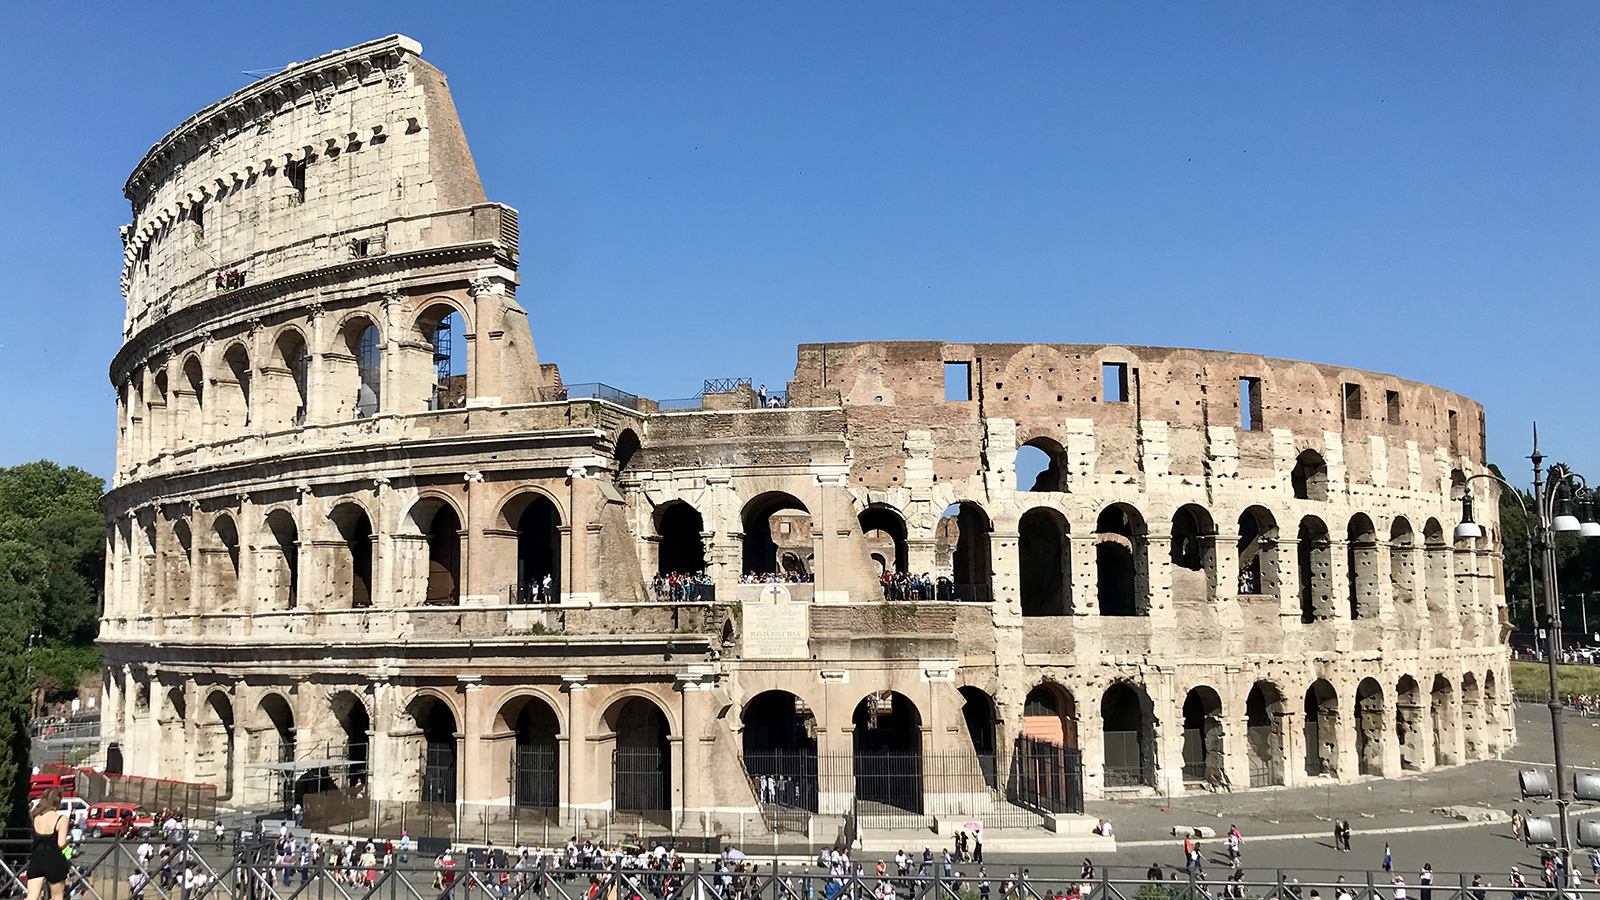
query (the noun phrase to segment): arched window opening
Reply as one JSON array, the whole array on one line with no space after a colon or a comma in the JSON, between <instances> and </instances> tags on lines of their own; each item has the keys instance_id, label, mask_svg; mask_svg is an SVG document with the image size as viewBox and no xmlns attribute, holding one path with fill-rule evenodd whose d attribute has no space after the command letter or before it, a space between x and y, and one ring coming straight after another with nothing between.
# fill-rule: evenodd
<instances>
[{"instance_id":1,"label":"arched window opening","mask_svg":"<svg viewBox=\"0 0 1600 900\"><path fill-rule=\"evenodd\" d=\"M336 599L348 603L351 609L371 607L372 550L374 539L370 518L364 509L354 503L345 503L336 508L331 515L342 545L337 553L333 574L335 595Z\"/></svg>"},{"instance_id":2,"label":"arched window opening","mask_svg":"<svg viewBox=\"0 0 1600 900\"><path fill-rule=\"evenodd\" d=\"M1493 672L1486 672L1483 683L1483 708L1485 724L1487 730L1486 745L1486 752L1491 752L1498 747L1500 742L1501 714L1495 677Z\"/></svg>"},{"instance_id":3,"label":"arched window opening","mask_svg":"<svg viewBox=\"0 0 1600 900\"><path fill-rule=\"evenodd\" d=\"M742 566L746 574L754 576L784 574L779 565L781 553L791 554L799 561L812 552L812 516L800 500L786 493L773 492L758 496L747 503L742 514L743 530Z\"/></svg>"},{"instance_id":4,"label":"arched window opening","mask_svg":"<svg viewBox=\"0 0 1600 900\"><path fill-rule=\"evenodd\" d=\"M515 737L512 764L512 775L514 783L513 802L519 808L551 810L559 808L559 741L560 725L554 710L542 699L530 697L512 701L501 714L512 724Z\"/></svg>"},{"instance_id":5,"label":"arched window opening","mask_svg":"<svg viewBox=\"0 0 1600 900\"><path fill-rule=\"evenodd\" d=\"M1066 616L1072 613L1070 544L1067 521L1063 515L1053 509L1035 508L1023 514L1019 522L1018 548L1020 571L1020 602L1022 616Z\"/></svg>"},{"instance_id":6,"label":"arched window opening","mask_svg":"<svg viewBox=\"0 0 1600 900\"><path fill-rule=\"evenodd\" d=\"M177 424L178 443L180 447L190 446L202 440L203 413L205 397L203 372L198 358L191 356L185 360L183 367L183 377L179 388L176 392L178 409Z\"/></svg>"},{"instance_id":7,"label":"arched window opening","mask_svg":"<svg viewBox=\"0 0 1600 900\"><path fill-rule=\"evenodd\" d=\"M1424 711L1422 707L1419 686L1410 675L1403 675L1396 685L1396 701L1394 726L1397 743L1400 749L1400 765L1402 770L1420 770L1424 765L1423 747Z\"/></svg>"},{"instance_id":8,"label":"arched window opening","mask_svg":"<svg viewBox=\"0 0 1600 900\"><path fill-rule=\"evenodd\" d=\"M1358 512L1349 522L1347 532L1347 588L1350 616L1352 620L1377 617L1379 600L1377 559L1378 553L1375 527L1370 518Z\"/></svg>"},{"instance_id":9,"label":"arched window opening","mask_svg":"<svg viewBox=\"0 0 1600 900\"><path fill-rule=\"evenodd\" d=\"M236 748L233 707L224 691L214 690L208 695L202 723L197 733L198 743L196 758L197 776L217 785L219 799L232 798Z\"/></svg>"},{"instance_id":10,"label":"arched window opening","mask_svg":"<svg viewBox=\"0 0 1600 900\"><path fill-rule=\"evenodd\" d=\"M353 418L371 418L380 411L381 402L382 343L378 327L365 320L358 320L346 328L346 340L349 352L355 363L355 381L353 393Z\"/></svg>"},{"instance_id":11,"label":"arched window opening","mask_svg":"<svg viewBox=\"0 0 1600 900\"><path fill-rule=\"evenodd\" d=\"M1471 672L1463 673L1461 685L1461 719L1463 739L1463 750L1466 761L1474 761L1485 757L1484 721L1481 695L1475 674Z\"/></svg>"},{"instance_id":12,"label":"arched window opening","mask_svg":"<svg viewBox=\"0 0 1600 900\"><path fill-rule=\"evenodd\" d=\"M423 744L423 767L419 798L425 803L454 804L457 796L457 722L452 710L444 702L430 698L416 721L422 730Z\"/></svg>"},{"instance_id":13,"label":"arched window opening","mask_svg":"<svg viewBox=\"0 0 1600 900\"><path fill-rule=\"evenodd\" d=\"M1339 718L1337 695L1331 683L1319 678L1308 690L1305 697L1304 715L1305 745L1306 752L1305 771L1308 776L1328 775L1338 777L1338 740Z\"/></svg>"},{"instance_id":14,"label":"arched window opening","mask_svg":"<svg viewBox=\"0 0 1600 900\"><path fill-rule=\"evenodd\" d=\"M1194 504L1188 504L1179 508L1173 516L1170 555L1173 598L1175 602L1208 602L1215 597L1216 577L1215 526L1211 517L1204 508Z\"/></svg>"},{"instance_id":15,"label":"arched window opening","mask_svg":"<svg viewBox=\"0 0 1600 900\"><path fill-rule=\"evenodd\" d=\"M173 540L172 548L164 565L168 612L179 612L189 609L191 602L192 578L192 537L189 524L184 520L177 520L172 527Z\"/></svg>"},{"instance_id":16,"label":"arched window opening","mask_svg":"<svg viewBox=\"0 0 1600 900\"><path fill-rule=\"evenodd\" d=\"M1214 689L1202 686L1189 690L1181 710L1184 719L1182 748L1183 768L1182 776L1185 782L1221 786L1226 784L1224 731L1222 725L1222 702Z\"/></svg>"},{"instance_id":17,"label":"arched window opening","mask_svg":"<svg viewBox=\"0 0 1600 900\"><path fill-rule=\"evenodd\" d=\"M210 611L224 611L236 607L238 602L238 581L240 562L240 550L237 529L232 518L226 515L218 515L214 521L213 530L216 545L204 551L205 565L209 594L206 598Z\"/></svg>"},{"instance_id":18,"label":"arched window opening","mask_svg":"<svg viewBox=\"0 0 1600 900\"><path fill-rule=\"evenodd\" d=\"M368 774L370 718L366 706L359 697L346 691L335 694L330 700L334 717L339 726L344 745L343 750L345 787L366 783Z\"/></svg>"},{"instance_id":19,"label":"arched window opening","mask_svg":"<svg viewBox=\"0 0 1600 900\"><path fill-rule=\"evenodd\" d=\"M1318 517L1308 516L1301 520L1298 533L1298 551L1302 623L1308 623L1335 618L1331 564L1331 543L1327 527Z\"/></svg>"},{"instance_id":20,"label":"arched window opening","mask_svg":"<svg viewBox=\"0 0 1600 900\"><path fill-rule=\"evenodd\" d=\"M1081 757L1076 750L1078 738L1076 708L1072 694L1058 684L1046 683L1034 687L1025 698L1021 733L1016 738L1007 785L1007 799L1021 807L1047 813L1070 812L1081 808Z\"/></svg>"},{"instance_id":21,"label":"arched window opening","mask_svg":"<svg viewBox=\"0 0 1600 900\"><path fill-rule=\"evenodd\" d=\"M1424 586L1428 618L1428 632L1432 647L1439 649L1450 647L1453 622L1451 579L1451 571L1453 551L1446 541L1442 527L1437 519L1429 518L1424 526L1425 562L1425 581Z\"/></svg>"},{"instance_id":22,"label":"arched window opening","mask_svg":"<svg viewBox=\"0 0 1600 900\"><path fill-rule=\"evenodd\" d=\"M616 462L616 471L618 480L622 479L630 470L642 445L636 432L631 429L624 429L618 434L614 447L614 458Z\"/></svg>"},{"instance_id":23,"label":"arched window opening","mask_svg":"<svg viewBox=\"0 0 1600 900\"><path fill-rule=\"evenodd\" d=\"M1239 563L1238 592L1240 596L1277 596L1279 584L1278 547L1278 531L1276 523L1270 512L1259 506L1252 506L1245 510L1238 519L1239 537L1237 546Z\"/></svg>"},{"instance_id":24,"label":"arched window opening","mask_svg":"<svg viewBox=\"0 0 1600 900\"><path fill-rule=\"evenodd\" d=\"M1096 526L1096 568L1098 601L1101 616L1123 616L1146 615L1148 611L1148 563L1146 534L1142 518L1130 507L1119 504L1108 507L1100 513Z\"/></svg>"},{"instance_id":25,"label":"arched window opening","mask_svg":"<svg viewBox=\"0 0 1600 900\"><path fill-rule=\"evenodd\" d=\"M858 804L879 804L897 810L918 814L923 814L921 735L921 716L914 704L902 694L890 691L880 691L869 695L858 704L853 716L853 739L856 797Z\"/></svg>"},{"instance_id":26,"label":"arched window opening","mask_svg":"<svg viewBox=\"0 0 1600 900\"><path fill-rule=\"evenodd\" d=\"M252 374L247 352L243 344L235 343L225 351L223 359L226 369L226 376L219 386L219 397L215 421L219 433L232 437L236 431L248 426L251 422L250 395Z\"/></svg>"},{"instance_id":27,"label":"arched window opening","mask_svg":"<svg viewBox=\"0 0 1600 900\"><path fill-rule=\"evenodd\" d=\"M561 552L560 514L552 501L543 495L534 495L517 520L518 548L518 596L525 602L553 603L559 599L561 586L560 560Z\"/></svg>"},{"instance_id":28,"label":"arched window opening","mask_svg":"<svg viewBox=\"0 0 1600 900\"><path fill-rule=\"evenodd\" d=\"M1384 775L1383 752L1386 729L1382 688L1374 679L1366 678L1358 685L1355 702L1356 748L1359 774Z\"/></svg>"},{"instance_id":29,"label":"arched window opening","mask_svg":"<svg viewBox=\"0 0 1600 900\"><path fill-rule=\"evenodd\" d=\"M1435 676L1430 693L1430 718L1433 728L1434 766L1453 766L1458 762L1456 745L1457 725L1453 685L1443 674Z\"/></svg>"},{"instance_id":30,"label":"arched window opening","mask_svg":"<svg viewBox=\"0 0 1600 900\"><path fill-rule=\"evenodd\" d=\"M146 455L152 457L171 450L168 440L171 436L169 432L173 411L169 402L168 375L165 368L155 374L149 408L151 444Z\"/></svg>"},{"instance_id":31,"label":"arched window opening","mask_svg":"<svg viewBox=\"0 0 1600 900\"><path fill-rule=\"evenodd\" d=\"M441 503L433 514L426 531L428 551L428 578L425 603L429 605L458 605L460 601L460 560L461 526L459 517L450 505Z\"/></svg>"},{"instance_id":32,"label":"arched window opening","mask_svg":"<svg viewBox=\"0 0 1600 900\"><path fill-rule=\"evenodd\" d=\"M1415 535L1409 522L1403 517L1398 517L1392 522L1389 542L1390 584L1396 618L1401 635L1414 641L1420 638L1417 619L1416 584L1414 557Z\"/></svg>"},{"instance_id":33,"label":"arched window opening","mask_svg":"<svg viewBox=\"0 0 1600 900\"><path fill-rule=\"evenodd\" d=\"M276 363L287 376L286 390L277 391L274 399L274 427L300 427L305 424L308 399L310 359L306 343L298 332L287 329L276 341Z\"/></svg>"},{"instance_id":34,"label":"arched window opening","mask_svg":"<svg viewBox=\"0 0 1600 900\"><path fill-rule=\"evenodd\" d=\"M1247 750L1250 788L1284 784L1283 739L1281 724L1285 713L1283 697L1276 687L1268 682L1256 682L1247 696L1246 715Z\"/></svg>"},{"instance_id":35,"label":"arched window opening","mask_svg":"<svg viewBox=\"0 0 1600 900\"><path fill-rule=\"evenodd\" d=\"M614 710L613 727L616 737L614 760L614 809L634 812L671 810L670 747L669 725L663 712L651 701L636 696L623 702Z\"/></svg>"},{"instance_id":36,"label":"arched window opening","mask_svg":"<svg viewBox=\"0 0 1600 900\"><path fill-rule=\"evenodd\" d=\"M664 577L676 574L681 576L696 575L707 569L704 540L704 526L702 514L691 505L682 501L673 501L657 511L657 529L660 539L658 546L658 574Z\"/></svg>"},{"instance_id":37,"label":"arched window opening","mask_svg":"<svg viewBox=\"0 0 1600 900\"><path fill-rule=\"evenodd\" d=\"M949 581L939 585L937 599L946 601L989 602L992 598L992 559L990 541L992 525L986 512L976 502L962 501L947 507L935 529L935 565L941 571L950 571Z\"/></svg>"},{"instance_id":38,"label":"arched window opening","mask_svg":"<svg viewBox=\"0 0 1600 900\"><path fill-rule=\"evenodd\" d=\"M1102 697L1102 728L1104 745L1103 784L1109 788L1155 785L1155 739L1153 710L1143 692L1124 682L1118 682L1110 687Z\"/></svg>"},{"instance_id":39,"label":"arched window opening","mask_svg":"<svg viewBox=\"0 0 1600 900\"><path fill-rule=\"evenodd\" d=\"M869 506L859 514L858 521L867 545L869 555L878 565L878 574L909 573L909 554L906 523L897 510L882 506Z\"/></svg>"},{"instance_id":40,"label":"arched window opening","mask_svg":"<svg viewBox=\"0 0 1600 900\"><path fill-rule=\"evenodd\" d=\"M971 686L964 686L958 689L963 699L962 712L971 745L987 784L991 788L997 787L997 713L992 699L981 689Z\"/></svg>"},{"instance_id":41,"label":"arched window opening","mask_svg":"<svg viewBox=\"0 0 1600 900\"><path fill-rule=\"evenodd\" d=\"M1291 472L1291 481L1294 497L1301 500L1324 501L1328 500L1328 476L1326 464L1321 454L1311 450L1306 450L1299 455Z\"/></svg>"},{"instance_id":42,"label":"arched window opening","mask_svg":"<svg viewBox=\"0 0 1600 900\"><path fill-rule=\"evenodd\" d=\"M1067 489L1066 453L1059 443L1047 438L1034 438L1018 449L1014 461L1015 483L1018 491L1029 492L1061 492Z\"/></svg>"},{"instance_id":43,"label":"arched window opening","mask_svg":"<svg viewBox=\"0 0 1600 900\"><path fill-rule=\"evenodd\" d=\"M1055 684L1046 683L1034 687L1025 698L1023 714L1023 735L1032 738L1069 748L1076 748L1078 744L1078 723L1075 700L1072 694L1064 688Z\"/></svg>"},{"instance_id":44,"label":"arched window opening","mask_svg":"<svg viewBox=\"0 0 1600 900\"><path fill-rule=\"evenodd\" d=\"M466 405L467 389L468 342L463 316L452 307L441 305L426 310L418 321L424 340L431 346L433 378L427 399L427 409L434 410L462 408Z\"/></svg>"},{"instance_id":45,"label":"arched window opening","mask_svg":"<svg viewBox=\"0 0 1600 900\"><path fill-rule=\"evenodd\" d=\"M776 690L760 693L746 705L743 715L743 756L758 802L818 812L818 776L816 722L812 712L800 697L788 692Z\"/></svg>"},{"instance_id":46,"label":"arched window opening","mask_svg":"<svg viewBox=\"0 0 1600 900\"><path fill-rule=\"evenodd\" d=\"M284 610L297 608L298 602L298 558L299 542L297 526L291 513L282 508L270 512L265 521L271 542L265 549L267 558L264 568L265 584L270 609Z\"/></svg>"},{"instance_id":47,"label":"arched window opening","mask_svg":"<svg viewBox=\"0 0 1600 900\"><path fill-rule=\"evenodd\" d=\"M267 742L258 758L261 762L292 763L296 760L296 727L293 713L286 700L279 694L269 693L260 702L260 711L272 725L272 732L261 736ZM279 795L285 809L291 807L296 799L296 779L293 770L274 770L273 775L279 779Z\"/></svg>"}]
</instances>

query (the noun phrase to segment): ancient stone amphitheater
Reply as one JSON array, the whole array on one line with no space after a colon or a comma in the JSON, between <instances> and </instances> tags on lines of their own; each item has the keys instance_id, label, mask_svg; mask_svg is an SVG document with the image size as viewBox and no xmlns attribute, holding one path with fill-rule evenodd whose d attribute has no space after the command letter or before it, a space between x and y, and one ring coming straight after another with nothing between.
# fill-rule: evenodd
<instances>
[{"instance_id":1,"label":"ancient stone amphitheater","mask_svg":"<svg viewBox=\"0 0 1600 900\"><path fill-rule=\"evenodd\" d=\"M1121 792L1235 790L1394 775L1496 755L1515 739L1505 653L1507 622L1493 484L1480 491L1487 540L1451 542L1465 480L1485 470L1482 408L1466 397L1384 374L1238 353L1108 345L879 342L801 345L787 390L767 394L733 378L689 400L656 402L601 385L569 385L534 350L537 327L519 301L517 212L486 199L443 76L408 38L393 36L289 67L199 112L156 143L126 181L124 344L109 368L119 399L117 471L108 497L104 761L113 770L214 783L236 805L359 798L361 816L454 828L639 829L692 836L811 829L853 812L863 829L979 819L991 826L1057 825L1091 799ZM658 590L658 574L705 574Z\"/></svg>"}]
</instances>

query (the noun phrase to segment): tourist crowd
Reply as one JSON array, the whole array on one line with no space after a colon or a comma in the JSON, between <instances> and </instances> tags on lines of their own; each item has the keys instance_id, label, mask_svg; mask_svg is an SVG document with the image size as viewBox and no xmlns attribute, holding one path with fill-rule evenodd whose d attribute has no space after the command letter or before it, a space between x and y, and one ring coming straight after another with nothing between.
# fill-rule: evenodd
<instances>
[{"instance_id":1,"label":"tourist crowd","mask_svg":"<svg viewBox=\"0 0 1600 900\"><path fill-rule=\"evenodd\" d=\"M656 601L667 602L690 602L712 599L712 580L703 570L702 572L690 574L679 573L659 574L652 580L652 591Z\"/></svg>"},{"instance_id":2,"label":"tourist crowd","mask_svg":"<svg viewBox=\"0 0 1600 900\"><path fill-rule=\"evenodd\" d=\"M741 576L740 583L745 584L790 583L814 583L814 575L810 573L781 572L777 573L758 573L751 571Z\"/></svg>"},{"instance_id":3,"label":"tourist crowd","mask_svg":"<svg viewBox=\"0 0 1600 900\"><path fill-rule=\"evenodd\" d=\"M927 572L920 575L901 572L886 572L879 576L885 600L908 601L931 601L937 599L935 579Z\"/></svg>"}]
</instances>

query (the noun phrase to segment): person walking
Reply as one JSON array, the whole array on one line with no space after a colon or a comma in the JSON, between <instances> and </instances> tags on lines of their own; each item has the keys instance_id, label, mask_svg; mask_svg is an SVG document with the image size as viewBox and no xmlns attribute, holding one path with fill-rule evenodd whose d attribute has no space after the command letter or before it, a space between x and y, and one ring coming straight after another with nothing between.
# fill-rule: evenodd
<instances>
[{"instance_id":1,"label":"person walking","mask_svg":"<svg viewBox=\"0 0 1600 900\"><path fill-rule=\"evenodd\" d=\"M30 810L32 842L27 869L27 900L39 900L48 884L52 900L65 900L65 881L69 873L69 864L62 850L67 846L69 821L59 810L63 792L58 788L51 788L36 801Z\"/></svg>"},{"instance_id":2,"label":"person walking","mask_svg":"<svg viewBox=\"0 0 1600 900\"><path fill-rule=\"evenodd\" d=\"M1229 861L1233 869L1238 870L1242 869L1241 854L1242 837L1236 825L1230 828L1226 841Z\"/></svg>"},{"instance_id":3,"label":"person walking","mask_svg":"<svg viewBox=\"0 0 1600 900\"><path fill-rule=\"evenodd\" d=\"M981 827L973 829L973 844L974 848L973 859L974 864L983 864L983 847Z\"/></svg>"},{"instance_id":4,"label":"person walking","mask_svg":"<svg viewBox=\"0 0 1600 900\"><path fill-rule=\"evenodd\" d=\"M1383 870L1386 872L1392 872L1392 857L1389 842L1385 841L1385 846L1383 862Z\"/></svg>"}]
</instances>

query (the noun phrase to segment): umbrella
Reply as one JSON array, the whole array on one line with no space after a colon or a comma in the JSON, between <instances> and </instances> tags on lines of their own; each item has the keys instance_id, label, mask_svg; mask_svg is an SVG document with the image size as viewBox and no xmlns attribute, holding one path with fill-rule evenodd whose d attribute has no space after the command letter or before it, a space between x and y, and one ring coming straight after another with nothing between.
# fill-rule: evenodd
<instances>
[{"instance_id":1,"label":"umbrella","mask_svg":"<svg viewBox=\"0 0 1600 900\"><path fill-rule=\"evenodd\" d=\"M963 829L971 831L977 831L982 829L980 823L974 821L970 821L964 824Z\"/></svg>"},{"instance_id":2,"label":"umbrella","mask_svg":"<svg viewBox=\"0 0 1600 900\"><path fill-rule=\"evenodd\" d=\"M741 850L736 848L729 850L728 857L730 861L735 863L744 861L746 858L746 854Z\"/></svg>"}]
</instances>

